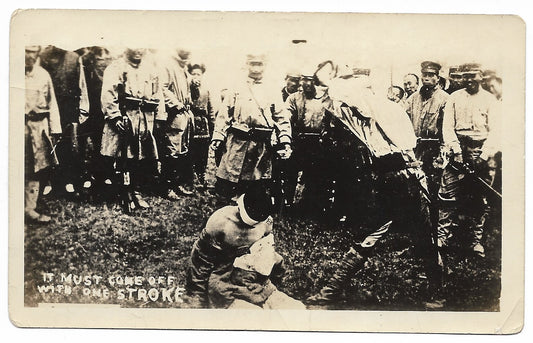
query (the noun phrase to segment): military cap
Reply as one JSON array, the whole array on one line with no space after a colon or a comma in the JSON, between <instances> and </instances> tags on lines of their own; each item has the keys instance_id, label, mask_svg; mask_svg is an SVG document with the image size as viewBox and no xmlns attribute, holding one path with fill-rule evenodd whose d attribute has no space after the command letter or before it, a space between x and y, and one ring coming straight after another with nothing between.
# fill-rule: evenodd
<instances>
[{"instance_id":1,"label":"military cap","mask_svg":"<svg viewBox=\"0 0 533 343\"><path fill-rule=\"evenodd\" d=\"M357 77L358 76L369 76L371 71L370 69L366 68L361 68L356 67L352 68L353 75Z\"/></svg>"},{"instance_id":2,"label":"military cap","mask_svg":"<svg viewBox=\"0 0 533 343\"><path fill-rule=\"evenodd\" d=\"M31 46L27 46L25 47L25 51L32 52L36 52L40 51L41 47L37 45L33 45Z\"/></svg>"},{"instance_id":3,"label":"military cap","mask_svg":"<svg viewBox=\"0 0 533 343\"><path fill-rule=\"evenodd\" d=\"M485 79L489 79L497 76L495 71L493 70L484 70L483 73L483 78Z\"/></svg>"},{"instance_id":4,"label":"military cap","mask_svg":"<svg viewBox=\"0 0 533 343\"><path fill-rule=\"evenodd\" d=\"M265 55L263 54L248 54L247 57L247 63L258 62L265 62Z\"/></svg>"},{"instance_id":5,"label":"military cap","mask_svg":"<svg viewBox=\"0 0 533 343\"><path fill-rule=\"evenodd\" d=\"M301 78L302 75L301 74L298 70L294 69L291 69L287 71L286 76L287 79L297 79Z\"/></svg>"},{"instance_id":6,"label":"military cap","mask_svg":"<svg viewBox=\"0 0 533 343\"><path fill-rule=\"evenodd\" d=\"M429 61L425 61L421 63L421 72L429 72L433 73L438 74L441 68L441 65L435 62Z\"/></svg>"},{"instance_id":7,"label":"military cap","mask_svg":"<svg viewBox=\"0 0 533 343\"><path fill-rule=\"evenodd\" d=\"M477 73L477 72L481 73L482 71L481 65L477 63L465 63L467 64L463 64L460 66L462 74L463 73Z\"/></svg>"},{"instance_id":8,"label":"military cap","mask_svg":"<svg viewBox=\"0 0 533 343\"><path fill-rule=\"evenodd\" d=\"M450 66L449 69L449 73L450 77L452 75L459 75L461 72L460 66Z\"/></svg>"}]
</instances>

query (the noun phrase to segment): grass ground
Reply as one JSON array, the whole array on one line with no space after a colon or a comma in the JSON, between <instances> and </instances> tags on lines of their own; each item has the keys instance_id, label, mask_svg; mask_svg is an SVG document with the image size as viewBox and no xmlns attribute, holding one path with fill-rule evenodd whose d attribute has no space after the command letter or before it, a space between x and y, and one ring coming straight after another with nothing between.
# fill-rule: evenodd
<instances>
[{"instance_id":1,"label":"grass ground","mask_svg":"<svg viewBox=\"0 0 533 343\"><path fill-rule=\"evenodd\" d=\"M112 202L91 203L79 200L49 199L43 205L45 212L52 214L54 219L49 225L41 226L30 224L25 226L25 306L36 306L42 302L97 303L118 304L125 307L182 307L179 287L183 287L191 248L209 214L222 205L214 195L200 192L175 202L156 196L146 196L153 208L130 215L123 214L119 206ZM390 232L380 243L361 271L357 273L347 287L345 300L326 308L333 309L384 310L425 310L424 303L428 298L427 281L423 276L423 262L412 253L412 239L408 234ZM284 217L275 219L274 230L278 251L285 259L287 270L281 289L295 298L303 300L319 291L338 266L343 255L360 235L352 225L341 226L324 223L311 218L296 218ZM495 215L488 220L484 244L487 256L482 259L455 252L447 259L444 286L439 296L445 300L444 311L495 311L499 309L501 258L501 228ZM311 310L325 307L310 306Z\"/></svg>"}]
</instances>

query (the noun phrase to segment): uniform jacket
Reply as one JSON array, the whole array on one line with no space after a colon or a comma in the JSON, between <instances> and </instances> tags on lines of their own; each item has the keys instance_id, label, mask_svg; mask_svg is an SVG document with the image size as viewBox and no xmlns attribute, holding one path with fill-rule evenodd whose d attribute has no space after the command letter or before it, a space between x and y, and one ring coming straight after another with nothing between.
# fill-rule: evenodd
<instances>
[{"instance_id":1,"label":"uniform jacket","mask_svg":"<svg viewBox=\"0 0 533 343\"><path fill-rule=\"evenodd\" d=\"M60 121L60 116L53 85L49 74L42 68L38 66L34 66L31 72L25 73L25 107L26 121L25 130L26 170L31 173L35 173L59 162L53 150L50 138L50 134L60 134L62 131ZM47 112L49 115L39 120L34 120L35 116L33 114L39 115Z\"/></svg>"},{"instance_id":2,"label":"uniform jacket","mask_svg":"<svg viewBox=\"0 0 533 343\"><path fill-rule=\"evenodd\" d=\"M159 77L154 64L142 62L137 66L122 58L111 63L104 73L101 98L102 108L106 121L103 131L101 153L105 156L116 157L120 156L120 144L124 143L124 136L120 134L110 121L122 115L119 106L119 85L124 85L125 95L140 99L158 102L160 106L163 102L163 95ZM128 145L128 158L158 158L158 153L153 133L154 119L162 113L158 110L152 111L142 111L138 109L128 109L125 114L131 122L133 130L133 138Z\"/></svg>"},{"instance_id":3,"label":"uniform jacket","mask_svg":"<svg viewBox=\"0 0 533 343\"><path fill-rule=\"evenodd\" d=\"M444 110L443 127L443 136L444 144L452 149L453 153L461 153L461 148L458 137L469 137L475 140L485 140L484 150L491 149L500 145L495 136L491 137L493 129L497 129L501 125L500 121L500 109L496 99L494 96L480 87L478 93L471 95L465 89L461 89L455 92L450 95Z\"/></svg>"},{"instance_id":4,"label":"uniform jacket","mask_svg":"<svg viewBox=\"0 0 533 343\"><path fill-rule=\"evenodd\" d=\"M441 138L442 134L442 120L444 111L444 107L449 96L447 93L439 88L437 88L433 93L429 99L424 99L418 90L407 100L406 107L406 111L412 121L414 130L417 137L424 138Z\"/></svg>"},{"instance_id":5,"label":"uniform jacket","mask_svg":"<svg viewBox=\"0 0 533 343\"><path fill-rule=\"evenodd\" d=\"M267 179L271 177L272 161L272 153L268 147L267 142L243 139L228 131L231 126L245 131L254 128L273 129L280 143L291 143L291 133L290 114L282 100L278 90L274 87L270 88L262 83L257 84L250 79L239 89L225 98L225 102L221 107L216 119L213 140L226 140L226 149L216 173L217 177L236 183L242 180L254 180Z\"/></svg>"},{"instance_id":6,"label":"uniform jacket","mask_svg":"<svg viewBox=\"0 0 533 343\"><path fill-rule=\"evenodd\" d=\"M291 119L294 136L299 133L320 133L324 127L324 119L325 113L331 106L331 100L325 91L320 98L307 99L303 92L297 92L290 95L287 99L287 108L291 114Z\"/></svg>"}]
</instances>

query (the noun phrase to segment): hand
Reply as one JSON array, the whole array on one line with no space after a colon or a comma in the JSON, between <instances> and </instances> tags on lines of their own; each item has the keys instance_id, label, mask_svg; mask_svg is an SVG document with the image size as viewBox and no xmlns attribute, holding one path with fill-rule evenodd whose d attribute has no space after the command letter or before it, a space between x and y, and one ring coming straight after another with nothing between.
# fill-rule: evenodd
<instances>
[{"instance_id":1,"label":"hand","mask_svg":"<svg viewBox=\"0 0 533 343\"><path fill-rule=\"evenodd\" d=\"M114 117L111 122L112 126L113 126L117 129L119 133L121 133L125 132L125 127L123 121L121 117Z\"/></svg>"},{"instance_id":2,"label":"hand","mask_svg":"<svg viewBox=\"0 0 533 343\"><path fill-rule=\"evenodd\" d=\"M292 150L290 144L284 144L284 149L280 150L277 151L277 152L281 159L286 160L284 159L289 159L292 153Z\"/></svg>"},{"instance_id":3,"label":"hand","mask_svg":"<svg viewBox=\"0 0 533 343\"><path fill-rule=\"evenodd\" d=\"M212 149L214 151L218 150L222 142L221 140L213 140L210 144L210 149Z\"/></svg>"}]
</instances>

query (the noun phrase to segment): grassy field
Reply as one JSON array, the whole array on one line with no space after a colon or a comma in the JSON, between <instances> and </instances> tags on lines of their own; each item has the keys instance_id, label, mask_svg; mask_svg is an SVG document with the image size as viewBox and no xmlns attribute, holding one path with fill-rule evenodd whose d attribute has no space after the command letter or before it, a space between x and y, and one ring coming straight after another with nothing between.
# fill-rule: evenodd
<instances>
[{"instance_id":1,"label":"grassy field","mask_svg":"<svg viewBox=\"0 0 533 343\"><path fill-rule=\"evenodd\" d=\"M184 307L180 295L185 279L191 248L209 214L222 205L213 194L200 192L175 202L156 196L146 196L153 208L126 216L115 202L91 203L79 200L47 199L42 206L45 212L52 214L54 219L48 226L30 225L25 226L25 306L36 306L42 302L95 303L119 304L124 307ZM330 305L327 309L391 310L425 310L424 303L428 298L427 280L421 277L424 265L412 252L411 236L391 231L381 242L363 270L354 275L351 285L347 287L345 301ZM310 218L275 218L274 231L278 251L285 259L287 270L281 289L290 295L305 302L307 297L318 292L337 267L342 256L361 236L354 225L335 225L322 223ZM497 311L499 307L501 263L501 228L494 214L488 221L484 243L487 256L483 260L456 252L447 259L444 287L439 296L446 300L443 311ZM309 306L311 310L325 307Z\"/></svg>"}]
</instances>

